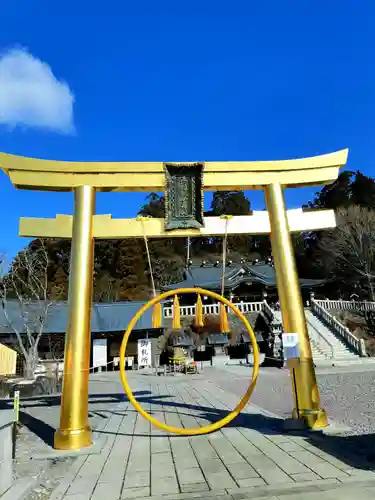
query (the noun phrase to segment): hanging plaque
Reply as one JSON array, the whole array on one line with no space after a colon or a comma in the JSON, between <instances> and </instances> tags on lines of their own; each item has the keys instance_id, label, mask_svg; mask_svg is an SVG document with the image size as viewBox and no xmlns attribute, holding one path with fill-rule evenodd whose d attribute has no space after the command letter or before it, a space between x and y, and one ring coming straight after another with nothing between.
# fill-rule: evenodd
<instances>
[{"instance_id":1,"label":"hanging plaque","mask_svg":"<svg viewBox=\"0 0 375 500\"><path fill-rule=\"evenodd\" d=\"M165 220L165 230L184 229L198 229L204 226L203 203L203 164L199 163L189 164L168 164L164 164L166 181L165 200L166 207Z\"/></svg>"}]
</instances>

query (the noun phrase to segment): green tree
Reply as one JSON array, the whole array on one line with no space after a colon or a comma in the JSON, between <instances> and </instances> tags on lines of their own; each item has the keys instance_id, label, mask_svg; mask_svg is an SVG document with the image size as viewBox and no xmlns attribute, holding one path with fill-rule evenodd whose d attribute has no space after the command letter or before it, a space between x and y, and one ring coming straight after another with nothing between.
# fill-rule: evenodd
<instances>
[{"instance_id":1,"label":"green tree","mask_svg":"<svg viewBox=\"0 0 375 500\"><path fill-rule=\"evenodd\" d=\"M142 216L149 217L160 218L164 218L165 214L165 199L164 195L161 195L157 193L152 192L146 198L147 202L141 208L138 213Z\"/></svg>"},{"instance_id":2,"label":"green tree","mask_svg":"<svg viewBox=\"0 0 375 500\"><path fill-rule=\"evenodd\" d=\"M117 300L139 300L148 298L150 295L150 285L147 274L147 259L143 240L132 238L130 239L120 240L117 246L116 259L116 278L118 282L119 290L119 295Z\"/></svg>"},{"instance_id":3,"label":"green tree","mask_svg":"<svg viewBox=\"0 0 375 500\"><path fill-rule=\"evenodd\" d=\"M121 280L117 272L117 261L119 240L95 240L94 263L93 292L93 300L96 302L110 302L118 300L121 294Z\"/></svg>"},{"instance_id":4,"label":"green tree","mask_svg":"<svg viewBox=\"0 0 375 500\"><path fill-rule=\"evenodd\" d=\"M187 238L159 238L148 240L151 258L152 271L156 288L159 289L164 285L180 281L183 277L183 271L186 260L187 242ZM164 218L165 214L165 196L155 193L150 193L146 199L147 203L142 206L138 215L154 218ZM146 261L146 273L151 283L150 269Z\"/></svg>"},{"instance_id":5,"label":"green tree","mask_svg":"<svg viewBox=\"0 0 375 500\"><path fill-rule=\"evenodd\" d=\"M306 205L309 208L316 208L331 209L346 208L352 205L371 208L375 208L375 180L363 174L359 171L354 172L348 171L342 171L339 175L337 180L333 183L322 188L320 192L316 193L314 200Z\"/></svg>"},{"instance_id":6,"label":"green tree","mask_svg":"<svg viewBox=\"0 0 375 500\"><path fill-rule=\"evenodd\" d=\"M369 177L363 174L359 171L357 171L351 185L351 201L353 205L375 209L375 179Z\"/></svg>"},{"instance_id":7,"label":"green tree","mask_svg":"<svg viewBox=\"0 0 375 500\"><path fill-rule=\"evenodd\" d=\"M245 195L244 191L215 191L213 197L211 205L212 215L219 216L224 214L229 215L245 215L249 214L250 210L250 201Z\"/></svg>"},{"instance_id":8,"label":"green tree","mask_svg":"<svg viewBox=\"0 0 375 500\"><path fill-rule=\"evenodd\" d=\"M340 173L337 179L334 183L323 187L320 191L316 193L314 200L306 205L307 208L312 208L335 209L342 207L348 207L351 203L351 198L352 190L351 192L352 181L354 173L349 171L345 171Z\"/></svg>"},{"instance_id":9,"label":"green tree","mask_svg":"<svg viewBox=\"0 0 375 500\"><path fill-rule=\"evenodd\" d=\"M211 205L211 215L215 216L226 215L231 215L235 216L244 215L249 215L251 206L250 201L245 195L244 191L216 191L214 193ZM251 246L251 237L248 235L229 235L227 241L228 257L236 258L245 256L249 253ZM220 255L222 252L223 238L212 238L207 240L211 242L211 247L214 254Z\"/></svg>"}]
</instances>

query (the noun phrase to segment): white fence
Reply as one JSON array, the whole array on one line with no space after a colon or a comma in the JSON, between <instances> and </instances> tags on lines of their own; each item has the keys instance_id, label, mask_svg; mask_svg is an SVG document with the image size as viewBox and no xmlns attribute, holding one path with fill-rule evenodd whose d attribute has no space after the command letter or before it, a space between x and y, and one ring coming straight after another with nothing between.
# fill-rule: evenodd
<instances>
[{"instance_id":1,"label":"white fence","mask_svg":"<svg viewBox=\"0 0 375 500\"><path fill-rule=\"evenodd\" d=\"M242 313L246 313L261 312L265 306L265 302L239 302L237 303L233 303ZM215 304L211 304L203 305L203 315L218 315L220 310L219 302ZM196 304L191 306L180 306L180 313L181 317L191 316L195 316L196 308ZM164 318L173 318L173 306L168 306L163 308ZM232 310L226 305L227 312L232 313Z\"/></svg>"},{"instance_id":2,"label":"white fence","mask_svg":"<svg viewBox=\"0 0 375 500\"><path fill-rule=\"evenodd\" d=\"M322 307L327 310L334 309L338 310L359 311L375 311L375 302L355 301L333 300L318 300L314 299L314 302Z\"/></svg>"},{"instance_id":3,"label":"white fence","mask_svg":"<svg viewBox=\"0 0 375 500\"><path fill-rule=\"evenodd\" d=\"M336 309L336 306L331 306L331 303L340 303L344 302L348 304L352 302L346 301L312 300L311 301L311 308L313 313L320 319L340 337L357 352L362 356L366 356L366 347L363 339L358 339L352 334L348 328L344 326L333 316L329 313L327 309Z\"/></svg>"}]
</instances>

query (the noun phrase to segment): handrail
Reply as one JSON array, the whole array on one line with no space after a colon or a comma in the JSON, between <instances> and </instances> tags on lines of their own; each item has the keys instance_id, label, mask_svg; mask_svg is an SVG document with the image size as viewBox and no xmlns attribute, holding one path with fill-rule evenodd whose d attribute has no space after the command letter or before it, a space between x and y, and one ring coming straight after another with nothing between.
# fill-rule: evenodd
<instances>
[{"instance_id":1,"label":"handrail","mask_svg":"<svg viewBox=\"0 0 375 500\"><path fill-rule=\"evenodd\" d=\"M325 341L324 342L328 347L331 353L331 359L334 359L336 354L334 346L324 334L319 330L316 327L311 321L310 323L308 316L306 316L306 319L308 328L308 332L310 340L314 342L314 344L318 346L318 348L321 348L321 340ZM323 349L321 349L326 358L328 358L328 356L324 353Z\"/></svg>"},{"instance_id":2,"label":"handrail","mask_svg":"<svg viewBox=\"0 0 375 500\"><path fill-rule=\"evenodd\" d=\"M269 305L265 299L263 302L263 307L262 309L263 311L271 322L274 317L274 311Z\"/></svg>"},{"instance_id":3,"label":"handrail","mask_svg":"<svg viewBox=\"0 0 375 500\"><path fill-rule=\"evenodd\" d=\"M362 356L366 356L366 348L363 339L358 339L352 334L348 328L344 326L321 305L320 302L328 302L326 301L317 301L313 298L311 301L311 308L314 314L325 323L338 335L345 340L345 342L353 348L357 352Z\"/></svg>"},{"instance_id":4,"label":"handrail","mask_svg":"<svg viewBox=\"0 0 375 500\"><path fill-rule=\"evenodd\" d=\"M316 303L325 309L349 310L356 311L375 311L375 302L365 301L355 301L333 300L327 299L321 300L313 299Z\"/></svg>"}]
</instances>

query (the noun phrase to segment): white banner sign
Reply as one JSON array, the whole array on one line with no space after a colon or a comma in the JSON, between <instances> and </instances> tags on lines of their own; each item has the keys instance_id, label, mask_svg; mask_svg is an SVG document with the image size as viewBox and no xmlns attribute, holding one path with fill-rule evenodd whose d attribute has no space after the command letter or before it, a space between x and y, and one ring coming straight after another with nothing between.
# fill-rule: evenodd
<instances>
[{"instance_id":1,"label":"white banner sign","mask_svg":"<svg viewBox=\"0 0 375 500\"><path fill-rule=\"evenodd\" d=\"M107 339L93 339L93 367L98 368L96 367L105 366L107 363Z\"/></svg>"},{"instance_id":2,"label":"white banner sign","mask_svg":"<svg viewBox=\"0 0 375 500\"><path fill-rule=\"evenodd\" d=\"M299 337L298 333L283 333L282 336L283 347L284 355L285 359L294 359L299 357Z\"/></svg>"},{"instance_id":3,"label":"white banner sign","mask_svg":"<svg viewBox=\"0 0 375 500\"><path fill-rule=\"evenodd\" d=\"M152 362L152 358L151 353L152 353L151 344L151 340L149 339L139 339L138 342L138 366L151 366Z\"/></svg>"}]
</instances>

